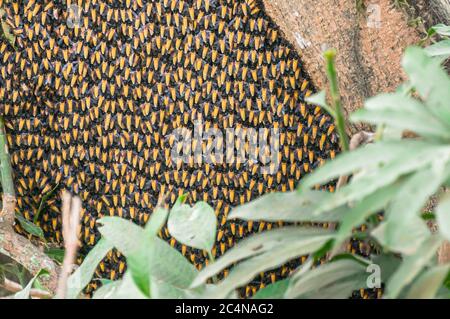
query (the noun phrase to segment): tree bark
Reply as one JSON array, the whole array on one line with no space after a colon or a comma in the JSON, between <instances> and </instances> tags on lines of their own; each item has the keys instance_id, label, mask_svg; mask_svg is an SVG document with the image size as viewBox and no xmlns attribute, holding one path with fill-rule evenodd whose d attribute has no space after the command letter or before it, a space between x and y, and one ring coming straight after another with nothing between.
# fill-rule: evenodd
<instances>
[{"instance_id":1,"label":"tree bark","mask_svg":"<svg viewBox=\"0 0 450 319\"><path fill-rule=\"evenodd\" d=\"M317 88L326 88L326 78L322 53L327 48L335 48L338 53L336 64L343 104L347 115L363 105L364 100L378 93L392 91L406 79L401 67L401 58L406 47L418 43L424 35L417 27L410 26L410 21L418 14L423 15L428 27L441 19L446 20L450 15L450 0L425 0L411 1L414 5L395 6L392 0L361 0L361 6L354 0L263 0L266 12L279 27L287 39L300 53L304 67ZM348 129L349 136L365 128L359 125L351 125Z\"/></svg>"}]
</instances>

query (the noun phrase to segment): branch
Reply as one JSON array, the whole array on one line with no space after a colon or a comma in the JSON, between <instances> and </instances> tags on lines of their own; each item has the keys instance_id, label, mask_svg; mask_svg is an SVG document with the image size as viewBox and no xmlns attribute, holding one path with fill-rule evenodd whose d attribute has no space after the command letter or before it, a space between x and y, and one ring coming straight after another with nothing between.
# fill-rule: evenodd
<instances>
[{"instance_id":1,"label":"branch","mask_svg":"<svg viewBox=\"0 0 450 319\"><path fill-rule=\"evenodd\" d=\"M6 278L5 278L3 283L0 286L6 290L13 293L16 293L24 289L21 285ZM32 288L30 291L30 295L32 298L43 299L47 299L52 298L52 294L46 291L38 289Z\"/></svg>"},{"instance_id":2,"label":"branch","mask_svg":"<svg viewBox=\"0 0 450 319\"><path fill-rule=\"evenodd\" d=\"M63 299L66 297L67 285L67 281L73 270L73 265L75 264L78 247L78 240L77 233L80 220L81 202L78 197L72 197L69 192L65 191L63 194L62 224L65 247L65 255L58 284L56 298Z\"/></svg>"}]
</instances>

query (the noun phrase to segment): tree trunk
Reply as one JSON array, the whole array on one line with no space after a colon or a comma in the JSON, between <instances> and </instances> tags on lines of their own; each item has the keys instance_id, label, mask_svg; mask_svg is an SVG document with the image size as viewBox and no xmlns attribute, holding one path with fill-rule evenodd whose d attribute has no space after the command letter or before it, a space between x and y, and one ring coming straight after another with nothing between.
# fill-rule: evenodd
<instances>
[{"instance_id":1,"label":"tree trunk","mask_svg":"<svg viewBox=\"0 0 450 319\"><path fill-rule=\"evenodd\" d=\"M401 67L401 58L406 47L418 43L423 36L417 27L410 26L410 21L415 21L414 16L423 15L426 27L450 16L450 0L425 0L411 1L415 5L394 5L392 0L376 0L372 2L365 0L263 0L267 13L280 28L290 43L300 52L305 69L318 88L324 88L326 81L322 53L325 48L334 48L338 51L337 67L343 104L347 114L361 107L365 99L378 93L392 91L406 79ZM347 129L350 135L362 129L362 126L352 125Z\"/></svg>"}]
</instances>

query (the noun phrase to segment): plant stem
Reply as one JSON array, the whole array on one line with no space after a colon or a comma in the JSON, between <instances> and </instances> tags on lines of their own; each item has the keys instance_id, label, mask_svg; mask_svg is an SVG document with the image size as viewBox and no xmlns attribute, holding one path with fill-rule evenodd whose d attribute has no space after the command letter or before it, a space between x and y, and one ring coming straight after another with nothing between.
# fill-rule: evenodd
<instances>
[{"instance_id":1,"label":"plant stem","mask_svg":"<svg viewBox=\"0 0 450 319\"><path fill-rule=\"evenodd\" d=\"M330 90L331 102L332 106L335 111L335 118L336 126L338 131L341 148L341 151L344 152L349 151L349 144L348 137L345 130L345 126L346 126L342 108L341 101L338 84L337 75L335 67L336 50L329 50L325 52L324 56L326 60L326 71L327 75L330 85Z\"/></svg>"},{"instance_id":2,"label":"plant stem","mask_svg":"<svg viewBox=\"0 0 450 319\"><path fill-rule=\"evenodd\" d=\"M4 219L4 221L12 226L15 217L14 213L15 209L15 203L16 199L14 186L12 174L12 167L11 165L7 142L5 126L4 120L2 116L0 116L0 166L1 182L3 193L3 207L1 215Z\"/></svg>"}]
</instances>

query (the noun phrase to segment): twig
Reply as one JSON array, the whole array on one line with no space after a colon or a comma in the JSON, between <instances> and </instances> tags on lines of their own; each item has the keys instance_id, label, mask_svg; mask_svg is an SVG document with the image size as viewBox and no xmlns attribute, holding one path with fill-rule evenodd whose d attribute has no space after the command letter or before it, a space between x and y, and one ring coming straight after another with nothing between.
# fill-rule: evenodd
<instances>
[{"instance_id":1,"label":"twig","mask_svg":"<svg viewBox=\"0 0 450 319\"><path fill-rule=\"evenodd\" d=\"M67 281L73 269L73 265L75 264L76 256L78 249L78 238L77 233L80 220L81 202L78 197L72 197L66 190L63 194L62 224L64 241L65 245L65 254L63 262L62 269L58 283L56 298L65 299L67 288Z\"/></svg>"},{"instance_id":2,"label":"twig","mask_svg":"<svg viewBox=\"0 0 450 319\"><path fill-rule=\"evenodd\" d=\"M19 292L20 291L24 289L21 285L6 278L4 278L4 282L1 285L4 289L10 292L15 293ZM38 289L32 288L30 291L30 296L33 298L41 299L45 299L52 298L52 294L46 291Z\"/></svg>"},{"instance_id":3,"label":"twig","mask_svg":"<svg viewBox=\"0 0 450 319\"><path fill-rule=\"evenodd\" d=\"M335 66L336 50L327 50L324 54L326 61L326 71L330 85L330 90L331 104L334 110L335 114L335 121L339 136L339 140L341 145L341 151L344 152L349 150L349 146L348 137L346 131L346 127L345 120L341 103L341 99L339 91L339 88Z\"/></svg>"}]
</instances>

